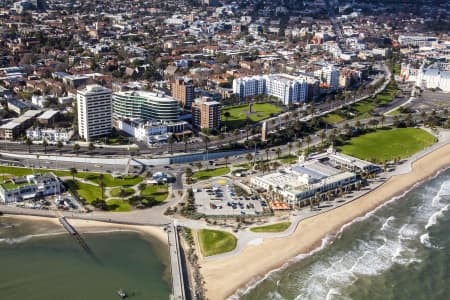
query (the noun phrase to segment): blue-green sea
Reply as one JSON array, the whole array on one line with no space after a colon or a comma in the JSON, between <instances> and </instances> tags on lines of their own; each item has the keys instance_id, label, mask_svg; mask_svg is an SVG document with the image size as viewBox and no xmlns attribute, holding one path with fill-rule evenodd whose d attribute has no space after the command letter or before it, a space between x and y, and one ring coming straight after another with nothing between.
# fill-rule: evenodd
<instances>
[{"instance_id":1,"label":"blue-green sea","mask_svg":"<svg viewBox=\"0 0 450 300\"><path fill-rule=\"evenodd\" d=\"M389 202L373 212L346 226L334 238L330 237L321 248L308 255L300 256L279 270L273 271L263 280L241 291L233 297L246 300L291 299L305 300L309 299L340 300L346 299L363 300L450 300L450 169L430 180L417 186L403 196Z\"/></svg>"},{"instance_id":2,"label":"blue-green sea","mask_svg":"<svg viewBox=\"0 0 450 300\"><path fill-rule=\"evenodd\" d=\"M91 254L84 251L76 241L67 234L61 227L45 221L26 221L16 218L2 216L0 220L0 300L50 300L54 299L71 300L93 299L98 300L120 299L116 292L119 288L123 288L132 296L128 299L168 299L171 291L167 247L156 239L133 232L87 233L82 234L91 250Z\"/></svg>"}]
</instances>

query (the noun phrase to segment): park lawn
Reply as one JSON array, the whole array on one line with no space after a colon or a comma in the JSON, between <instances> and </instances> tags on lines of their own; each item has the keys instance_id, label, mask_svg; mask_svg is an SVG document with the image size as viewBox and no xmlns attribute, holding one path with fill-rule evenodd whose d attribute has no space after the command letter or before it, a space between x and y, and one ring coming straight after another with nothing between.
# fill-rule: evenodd
<instances>
[{"instance_id":1,"label":"park lawn","mask_svg":"<svg viewBox=\"0 0 450 300\"><path fill-rule=\"evenodd\" d=\"M237 238L232 234L224 231L203 229L198 231L198 235L201 251L204 256L210 256L228 252L234 250L237 244Z\"/></svg>"},{"instance_id":2,"label":"park lawn","mask_svg":"<svg viewBox=\"0 0 450 300\"><path fill-rule=\"evenodd\" d=\"M230 172L230 168L228 167L222 167L213 169L205 170L204 170L196 172L193 174L193 178L199 180L205 180L210 178L224 175Z\"/></svg>"},{"instance_id":3,"label":"park lawn","mask_svg":"<svg viewBox=\"0 0 450 300\"><path fill-rule=\"evenodd\" d=\"M401 71L401 65L399 64L394 64L393 69L394 76L395 75L400 75Z\"/></svg>"},{"instance_id":4,"label":"park lawn","mask_svg":"<svg viewBox=\"0 0 450 300\"><path fill-rule=\"evenodd\" d=\"M291 224L291 222L280 222L282 223L278 223L265 226L257 227L250 228L250 229L252 232L263 233L263 232L268 233L279 232L283 232L288 229Z\"/></svg>"},{"instance_id":5,"label":"park lawn","mask_svg":"<svg viewBox=\"0 0 450 300\"><path fill-rule=\"evenodd\" d=\"M400 110L398 109L396 109L386 114L389 116L393 116L401 114Z\"/></svg>"},{"instance_id":6,"label":"park lawn","mask_svg":"<svg viewBox=\"0 0 450 300\"><path fill-rule=\"evenodd\" d=\"M162 202L166 200L168 196L168 188L167 184L162 184L164 185L147 185L145 189L141 192L141 196L146 197L151 196L149 197L153 197L156 201Z\"/></svg>"},{"instance_id":7,"label":"park lawn","mask_svg":"<svg viewBox=\"0 0 450 300\"><path fill-rule=\"evenodd\" d=\"M116 212L124 212L129 211L131 210L131 206L128 202L127 200L123 201L120 199L111 199L107 201L106 200L107 207L107 211Z\"/></svg>"},{"instance_id":8,"label":"park lawn","mask_svg":"<svg viewBox=\"0 0 450 300\"><path fill-rule=\"evenodd\" d=\"M108 187L131 186L133 186L143 181L143 177L130 175L115 178L110 174L103 174L104 176L103 183ZM76 177L81 178L88 180L89 180L98 184L99 182L99 175L102 173L86 172L81 172L76 174Z\"/></svg>"},{"instance_id":9,"label":"park lawn","mask_svg":"<svg viewBox=\"0 0 450 300\"><path fill-rule=\"evenodd\" d=\"M90 184L83 183L76 180L75 181L71 180L66 180L65 182L71 191L75 192L77 193L79 197L83 198L87 201L86 202L90 203L96 199L101 199L101 191L100 187Z\"/></svg>"},{"instance_id":10,"label":"park lawn","mask_svg":"<svg viewBox=\"0 0 450 300\"><path fill-rule=\"evenodd\" d=\"M34 169L34 173L31 168L18 167L12 166L0 166L0 173L13 175L14 176L24 176L32 174L48 173L51 172L60 177L65 176L71 176L70 172L68 171L61 170L39 169L38 168Z\"/></svg>"},{"instance_id":11,"label":"park lawn","mask_svg":"<svg viewBox=\"0 0 450 300\"><path fill-rule=\"evenodd\" d=\"M235 168L240 168L245 169L247 170L251 168L251 164L249 163L243 163L239 164L236 164L232 166Z\"/></svg>"},{"instance_id":12,"label":"park lawn","mask_svg":"<svg viewBox=\"0 0 450 300\"><path fill-rule=\"evenodd\" d=\"M329 124L333 124L341 122L345 120L346 120L346 118L338 113L330 113L323 117L323 121L324 121Z\"/></svg>"},{"instance_id":13,"label":"park lawn","mask_svg":"<svg viewBox=\"0 0 450 300\"><path fill-rule=\"evenodd\" d=\"M292 155L293 154L289 155L285 155L280 157L281 162L285 164L291 164L297 161L298 160L298 156Z\"/></svg>"},{"instance_id":14,"label":"park lawn","mask_svg":"<svg viewBox=\"0 0 450 300\"><path fill-rule=\"evenodd\" d=\"M223 124L230 128L241 128L245 126L247 118L247 113L249 108L249 104L242 104L244 105L232 106L222 108L221 117ZM268 118L281 112L282 112L282 109L275 105L270 103L254 103L252 107L252 113L248 117L251 123L255 123ZM224 115L226 111L230 113L230 116L227 120Z\"/></svg>"},{"instance_id":15,"label":"park lawn","mask_svg":"<svg viewBox=\"0 0 450 300\"><path fill-rule=\"evenodd\" d=\"M397 128L399 129L380 130L351 139L347 144L341 147L341 151L346 154L377 163L382 163L386 160L388 161L393 160L396 158L406 158L423 149L431 145L435 142L435 137L427 132L417 128Z\"/></svg>"},{"instance_id":16,"label":"park lawn","mask_svg":"<svg viewBox=\"0 0 450 300\"><path fill-rule=\"evenodd\" d=\"M116 187L118 188L113 188L110 192L111 197L120 197L120 192L122 188L120 187ZM135 192L136 191L132 188L124 188L124 189L126 193L125 197L128 197L134 194Z\"/></svg>"}]
</instances>

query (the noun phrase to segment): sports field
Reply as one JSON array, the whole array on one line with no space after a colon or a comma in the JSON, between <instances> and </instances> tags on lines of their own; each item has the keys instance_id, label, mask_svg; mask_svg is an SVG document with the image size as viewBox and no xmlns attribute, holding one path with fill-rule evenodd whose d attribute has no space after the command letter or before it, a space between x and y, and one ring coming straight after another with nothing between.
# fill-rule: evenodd
<instances>
[{"instance_id":1,"label":"sports field","mask_svg":"<svg viewBox=\"0 0 450 300\"><path fill-rule=\"evenodd\" d=\"M386 160L390 161L396 158L406 158L433 144L435 141L435 137L429 133L421 129L415 128L397 128L399 129L380 130L357 137L353 138L345 145L341 149L343 153L366 160L381 163Z\"/></svg>"}]
</instances>

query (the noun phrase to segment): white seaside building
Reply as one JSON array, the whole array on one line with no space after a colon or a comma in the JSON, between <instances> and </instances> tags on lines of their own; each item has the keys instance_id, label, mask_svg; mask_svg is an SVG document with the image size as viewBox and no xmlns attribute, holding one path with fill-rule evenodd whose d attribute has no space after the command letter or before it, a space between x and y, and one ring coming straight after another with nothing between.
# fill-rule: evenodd
<instances>
[{"instance_id":1,"label":"white seaside building","mask_svg":"<svg viewBox=\"0 0 450 300\"><path fill-rule=\"evenodd\" d=\"M307 90L308 86L306 81L302 78L298 78L284 74L278 74L276 75L269 75L245 77L236 79L233 80L233 93L237 94L242 100L246 97L254 96L263 94L272 96L280 100L285 105L298 103L306 101L307 95Z\"/></svg>"},{"instance_id":2,"label":"white seaside building","mask_svg":"<svg viewBox=\"0 0 450 300\"><path fill-rule=\"evenodd\" d=\"M329 191L335 191L340 188L346 189L353 186L359 179L357 172L376 172L379 167L365 161L349 156L337 153L331 148L325 153L319 154L307 159L300 157L299 162L291 167L285 168L273 173L260 176L253 176L250 181L252 188L260 189L280 195L285 202L291 206L306 206L309 200L315 199L317 192L322 197Z\"/></svg>"}]
</instances>

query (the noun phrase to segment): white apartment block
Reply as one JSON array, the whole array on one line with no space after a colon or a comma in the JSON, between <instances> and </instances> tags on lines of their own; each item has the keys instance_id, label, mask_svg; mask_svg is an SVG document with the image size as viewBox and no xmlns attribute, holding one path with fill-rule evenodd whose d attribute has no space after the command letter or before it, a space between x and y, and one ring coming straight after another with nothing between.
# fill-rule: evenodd
<instances>
[{"instance_id":1,"label":"white apartment block","mask_svg":"<svg viewBox=\"0 0 450 300\"><path fill-rule=\"evenodd\" d=\"M401 35L398 40L401 45L404 46L408 46L427 47L431 47L433 43L437 42L438 38L437 37L425 36L418 35L410 36Z\"/></svg>"},{"instance_id":2,"label":"white apartment block","mask_svg":"<svg viewBox=\"0 0 450 300\"><path fill-rule=\"evenodd\" d=\"M72 128L59 128L55 129L45 128L31 128L26 131L26 135L30 140L35 141L43 141L45 140L50 143L64 142L68 142L73 136L74 132Z\"/></svg>"},{"instance_id":3,"label":"white apartment block","mask_svg":"<svg viewBox=\"0 0 450 300\"><path fill-rule=\"evenodd\" d=\"M83 90L78 90L77 95L78 119L78 129L80 137L85 139L88 141L94 138L107 135L109 134L112 128L112 91L99 85L88 85Z\"/></svg>"},{"instance_id":4,"label":"white apartment block","mask_svg":"<svg viewBox=\"0 0 450 300\"><path fill-rule=\"evenodd\" d=\"M338 69L332 65L328 65L314 72L315 75L320 78L322 82L327 84L331 90L336 90L339 86L339 81L340 73Z\"/></svg>"},{"instance_id":5,"label":"white apartment block","mask_svg":"<svg viewBox=\"0 0 450 300\"><path fill-rule=\"evenodd\" d=\"M246 97L259 95L263 94L272 96L280 100L283 104L287 105L306 101L307 95L307 82L303 79L283 74L279 74L275 75L269 75L245 77L236 79L233 82L233 93L237 94L242 99Z\"/></svg>"}]
</instances>

